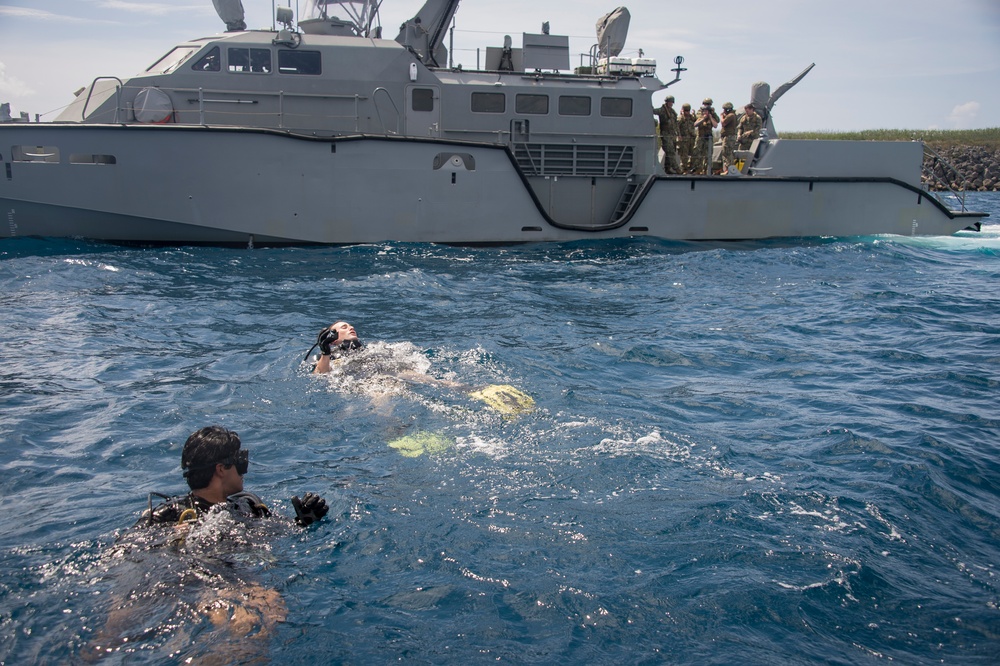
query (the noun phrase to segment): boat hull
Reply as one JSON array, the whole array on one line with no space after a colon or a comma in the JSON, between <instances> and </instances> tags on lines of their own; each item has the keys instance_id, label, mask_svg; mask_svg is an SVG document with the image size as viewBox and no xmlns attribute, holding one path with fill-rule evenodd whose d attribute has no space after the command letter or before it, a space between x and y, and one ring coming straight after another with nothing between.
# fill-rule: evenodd
<instances>
[{"instance_id":1,"label":"boat hull","mask_svg":"<svg viewBox=\"0 0 1000 666\"><path fill-rule=\"evenodd\" d=\"M0 126L0 152L6 173L0 173L0 236L68 236L137 243L297 243L346 244L391 241L472 244L567 241L580 239L643 236L681 240L723 240L883 234L947 235L978 224L984 214L950 212L925 192L891 178L721 177L679 176L637 180L565 176L526 178L508 149L501 145L375 136L324 138L253 129L167 126L37 124ZM631 181L635 194L621 199Z\"/></svg>"}]
</instances>

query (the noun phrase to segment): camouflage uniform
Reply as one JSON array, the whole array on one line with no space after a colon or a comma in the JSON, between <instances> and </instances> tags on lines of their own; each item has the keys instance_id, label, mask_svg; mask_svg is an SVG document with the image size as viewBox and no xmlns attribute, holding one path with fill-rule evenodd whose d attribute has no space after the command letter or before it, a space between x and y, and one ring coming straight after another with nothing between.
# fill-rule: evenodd
<instances>
[{"instance_id":1,"label":"camouflage uniform","mask_svg":"<svg viewBox=\"0 0 1000 666\"><path fill-rule=\"evenodd\" d=\"M669 104L675 100L672 96L668 96L664 101L663 105L657 109L656 113L658 118L660 139L664 154L664 169L667 174L681 174L680 162L677 153L676 143L678 131L678 119L677 114Z\"/></svg>"},{"instance_id":2,"label":"camouflage uniform","mask_svg":"<svg viewBox=\"0 0 1000 666\"><path fill-rule=\"evenodd\" d=\"M695 121L695 117L690 110L690 105L685 104L678 119L678 151L681 168L684 173L690 173L692 170L692 159L697 133L694 126Z\"/></svg>"},{"instance_id":3,"label":"camouflage uniform","mask_svg":"<svg viewBox=\"0 0 1000 666\"><path fill-rule=\"evenodd\" d=\"M739 121L737 138L740 150L749 150L753 141L759 138L762 127L762 118L753 109L753 107L749 107Z\"/></svg>"},{"instance_id":4,"label":"camouflage uniform","mask_svg":"<svg viewBox=\"0 0 1000 666\"><path fill-rule=\"evenodd\" d=\"M735 152L737 145L737 118L732 104L727 102L723 107L723 114L720 123L720 135L722 142L721 159L723 172L727 171L729 167L735 163Z\"/></svg>"},{"instance_id":5,"label":"camouflage uniform","mask_svg":"<svg viewBox=\"0 0 1000 666\"><path fill-rule=\"evenodd\" d=\"M694 124L698 135L695 151L692 161L693 171L697 173L703 173L707 175L711 175L713 148L713 137L712 130L718 123L720 119L712 107L712 102L711 98L706 98L703 102L699 115ZM701 113L707 110L707 115Z\"/></svg>"}]
</instances>

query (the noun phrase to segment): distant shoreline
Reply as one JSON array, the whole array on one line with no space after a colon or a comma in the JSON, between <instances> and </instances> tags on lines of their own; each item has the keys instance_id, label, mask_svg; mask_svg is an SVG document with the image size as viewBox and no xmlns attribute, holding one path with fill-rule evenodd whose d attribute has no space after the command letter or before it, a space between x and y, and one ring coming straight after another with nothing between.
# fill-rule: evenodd
<instances>
[{"instance_id":1,"label":"distant shoreline","mask_svg":"<svg viewBox=\"0 0 1000 666\"><path fill-rule=\"evenodd\" d=\"M929 182L925 173L922 179L932 191L946 189L942 182L956 190L963 189L970 191L1000 191L1000 128L973 130L902 130L888 129L853 132L782 132L779 137L789 139L903 141L921 140L965 177L965 182L939 161L936 165L933 154L925 154L925 171L931 168L938 178Z\"/></svg>"}]
</instances>

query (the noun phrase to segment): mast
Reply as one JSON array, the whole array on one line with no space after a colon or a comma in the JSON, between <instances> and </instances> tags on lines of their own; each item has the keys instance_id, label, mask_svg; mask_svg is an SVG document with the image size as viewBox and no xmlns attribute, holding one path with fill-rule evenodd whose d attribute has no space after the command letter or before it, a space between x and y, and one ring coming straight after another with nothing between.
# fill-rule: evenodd
<instances>
[{"instance_id":1,"label":"mast","mask_svg":"<svg viewBox=\"0 0 1000 666\"><path fill-rule=\"evenodd\" d=\"M457 10L460 0L427 0L423 6L414 17L403 23L396 41L410 49L426 66L439 66L447 61L447 50L443 44L447 29Z\"/></svg>"}]
</instances>

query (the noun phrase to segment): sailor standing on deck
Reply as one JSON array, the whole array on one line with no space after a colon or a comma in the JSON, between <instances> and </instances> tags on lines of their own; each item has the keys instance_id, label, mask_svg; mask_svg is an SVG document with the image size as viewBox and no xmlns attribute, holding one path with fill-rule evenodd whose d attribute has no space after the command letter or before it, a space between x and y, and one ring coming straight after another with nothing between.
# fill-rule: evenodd
<instances>
[{"instance_id":1,"label":"sailor standing on deck","mask_svg":"<svg viewBox=\"0 0 1000 666\"><path fill-rule=\"evenodd\" d=\"M682 105L682 111L678 118L678 152L682 173L691 173L693 168L692 161L697 134L695 128L696 117L692 114L690 104L686 103Z\"/></svg>"},{"instance_id":2,"label":"sailor standing on deck","mask_svg":"<svg viewBox=\"0 0 1000 666\"><path fill-rule=\"evenodd\" d=\"M756 112L752 104L747 103L744 108L744 115L739 119L737 137L740 150L749 150L754 140L759 138L762 126L762 119Z\"/></svg>"},{"instance_id":3,"label":"sailor standing on deck","mask_svg":"<svg viewBox=\"0 0 1000 666\"><path fill-rule=\"evenodd\" d=\"M720 135L722 142L721 158L722 164L722 170L725 174L731 165L735 164L735 152L737 145L737 118L732 102L726 102L723 106L723 112L720 124Z\"/></svg>"},{"instance_id":4,"label":"sailor standing on deck","mask_svg":"<svg viewBox=\"0 0 1000 666\"><path fill-rule=\"evenodd\" d=\"M695 126L698 136L695 152L694 165L694 172L711 175L713 152L713 130L718 124L720 120L712 106L713 100L709 98L705 98L699 112L699 117L695 122Z\"/></svg>"},{"instance_id":5,"label":"sailor standing on deck","mask_svg":"<svg viewBox=\"0 0 1000 666\"><path fill-rule=\"evenodd\" d=\"M663 166L666 174L678 174L682 173L676 145L678 133L678 117L672 106L676 99L672 96L667 96L661 106L656 111L658 119L660 139L664 154Z\"/></svg>"}]
</instances>

